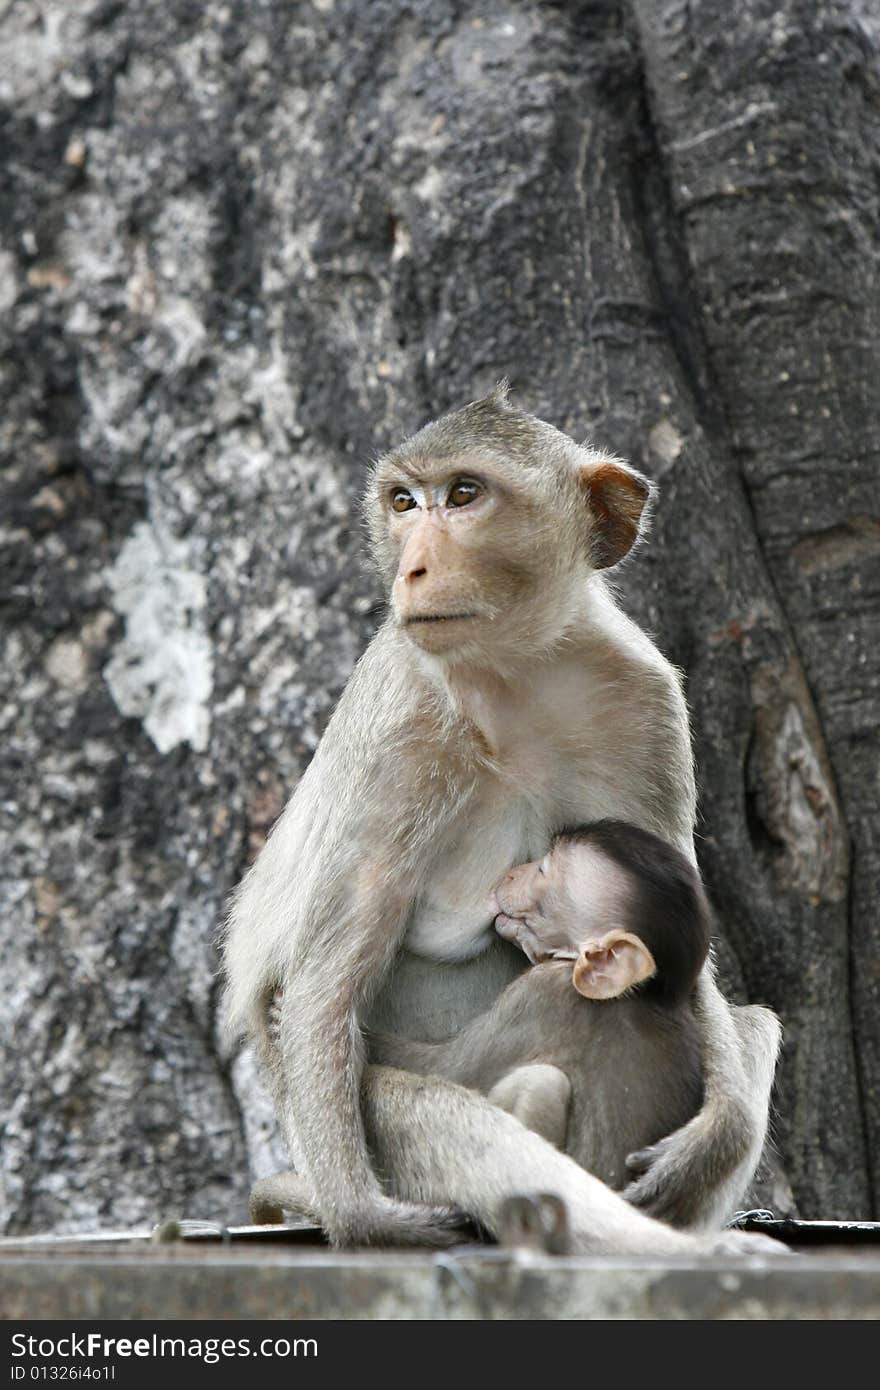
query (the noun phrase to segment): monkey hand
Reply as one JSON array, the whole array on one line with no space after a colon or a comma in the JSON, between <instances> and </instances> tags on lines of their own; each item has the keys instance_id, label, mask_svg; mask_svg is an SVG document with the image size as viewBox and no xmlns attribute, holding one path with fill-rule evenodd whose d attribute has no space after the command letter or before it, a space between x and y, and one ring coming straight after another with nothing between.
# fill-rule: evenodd
<instances>
[{"instance_id":1,"label":"monkey hand","mask_svg":"<svg viewBox=\"0 0 880 1390\"><path fill-rule=\"evenodd\" d=\"M511 917L499 912L494 923L496 931L505 939L514 943L524 952L531 963L536 964L550 957L552 953L525 920Z\"/></svg>"},{"instance_id":2,"label":"monkey hand","mask_svg":"<svg viewBox=\"0 0 880 1390\"><path fill-rule=\"evenodd\" d=\"M621 1193L626 1200L653 1217L679 1228L687 1228L698 1217L701 1206L691 1164L680 1151L677 1134L666 1137L650 1146L629 1155L626 1161L626 1170L630 1181Z\"/></svg>"},{"instance_id":3,"label":"monkey hand","mask_svg":"<svg viewBox=\"0 0 880 1390\"><path fill-rule=\"evenodd\" d=\"M706 1107L683 1127L653 1144L628 1156L626 1166L630 1181L622 1194L630 1203L656 1218L680 1228L704 1224L707 1187L717 1191L733 1175L748 1153L751 1132L746 1117L734 1103Z\"/></svg>"}]
</instances>

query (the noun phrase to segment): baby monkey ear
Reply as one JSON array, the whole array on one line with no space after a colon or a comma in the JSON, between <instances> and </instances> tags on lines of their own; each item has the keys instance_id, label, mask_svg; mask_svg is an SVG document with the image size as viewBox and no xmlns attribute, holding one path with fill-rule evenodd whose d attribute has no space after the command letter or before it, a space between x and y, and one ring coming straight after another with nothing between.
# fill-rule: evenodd
<instances>
[{"instance_id":1,"label":"baby monkey ear","mask_svg":"<svg viewBox=\"0 0 880 1390\"><path fill-rule=\"evenodd\" d=\"M644 511L652 492L649 481L617 460L600 460L578 468L578 485L587 498L593 522L590 541L591 558L596 569L614 566L628 553L640 534Z\"/></svg>"},{"instance_id":2,"label":"baby monkey ear","mask_svg":"<svg viewBox=\"0 0 880 1390\"><path fill-rule=\"evenodd\" d=\"M614 930L597 940L590 940L582 946L573 971L574 988L585 997L595 999L613 999L656 974L656 964L651 953L639 937L623 930Z\"/></svg>"}]
</instances>

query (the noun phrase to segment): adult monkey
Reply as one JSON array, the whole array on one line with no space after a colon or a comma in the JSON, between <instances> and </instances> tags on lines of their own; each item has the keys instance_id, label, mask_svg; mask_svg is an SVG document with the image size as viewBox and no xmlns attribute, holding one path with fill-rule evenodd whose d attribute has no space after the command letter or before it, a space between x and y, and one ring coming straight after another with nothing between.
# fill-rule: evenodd
<instances>
[{"instance_id":1,"label":"adult monkey","mask_svg":"<svg viewBox=\"0 0 880 1390\"><path fill-rule=\"evenodd\" d=\"M529 1189L553 1190L567 1200L577 1249L667 1252L689 1239L646 1218L636 1207L696 1230L717 1227L747 1186L763 1147L779 1030L775 1016L763 1009L730 1010L706 967L698 987L706 1098L700 1115L635 1160L629 1205L503 1111L451 1083L366 1064L362 1028L432 1041L449 1035L488 1006L526 961L494 932L488 891L510 865L543 856L555 831L608 816L650 829L693 857L694 784L687 714L677 674L642 632L617 608L599 571L621 561L640 535L650 484L619 461L597 454L510 405L504 387L426 427L378 462L365 500L373 555L391 592L392 612L356 667L312 762L233 902L225 948L230 1023L255 1037L270 1074L284 1134L299 1157L310 1206L335 1244L443 1239L449 1213L418 1204L457 1202L493 1229L502 1197Z\"/></svg>"}]
</instances>

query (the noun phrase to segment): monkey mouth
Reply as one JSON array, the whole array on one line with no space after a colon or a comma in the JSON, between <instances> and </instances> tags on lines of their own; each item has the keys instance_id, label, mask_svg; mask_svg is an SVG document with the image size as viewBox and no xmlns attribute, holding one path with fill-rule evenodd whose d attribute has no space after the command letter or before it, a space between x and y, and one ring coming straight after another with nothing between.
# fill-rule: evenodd
<instances>
[{"instance_id":1,"label":"monkey mouth","mask_svg":"<svg viewBox=\"0 0 880 1390\"><path fill-rule=\"evenodd\" d=\"M404 623L408 626L418 624L467 620L476 618L478 614L471 612L462 612L464 613L417 615L409 616L404 619Z\"/></svg>"},{"instance_id":2,"label":"monkey mouth","mask_svg":"<svg viewBox=\"0 0 880 1390\"><path fill-rule=\"evenodd\" d=\"M529 927L528 915L521 915L506 909L499 904L494 915L493 926L503 934L502 928L513 930Z\"/></svg>"},{"instance_id":3,"label":"monkey mouth","mask_svg":"<svg viewBox=\"0 0 880 1390\"><path fill-rule=\"evenodd\" d=\"M509 921L520 923L524 925L528 924L528 912L518 911L515 902L511 902L507 895L501 891L503 886L503 881L492 890L488 899L488 908L494 917L501 916Z\"/></svg>"}]
</instances>

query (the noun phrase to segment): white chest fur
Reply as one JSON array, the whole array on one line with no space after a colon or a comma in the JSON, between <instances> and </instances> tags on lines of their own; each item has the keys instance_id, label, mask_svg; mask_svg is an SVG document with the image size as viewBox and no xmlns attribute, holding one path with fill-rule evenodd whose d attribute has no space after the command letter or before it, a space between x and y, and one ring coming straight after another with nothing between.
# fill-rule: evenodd
<instances>
[{"instance_id":1,"label":"white chest fur","mask_svg":"<svg viewBox=\"0 0 880 1390\"><path fill-rule=\"evenodd\" d=\"M591 683L587 672L573 660L556 663L552 672L540 670L508 686L457 680L454 691L463 719L478 730L491 760L479 793L445 839L419 898L406 938L406 949L414 954L440 961L464 960L480 953L494 939L493 916L488 900L495 883L513 865L544 854L555 831L604 814L604 769L600 767L590 716Z\"/></svg>"},{"instance_id":2,"label":"white chest fur","mask_svg":"<svg viewBox=\"0 0 880 1390\"><path fill-rule=\"evenodd\" d=\"M457 671L447 677L449 695L466 729L476 733L487 753L487 769L479 791L441 846L414 910L405 945L412 954L438 961L466 960L482 952L495 937L488 897L496 881L513 865L545 854L553 834L609 815L651 828L670 819L668 808L658 802L652 768L665 764L674 750L664 744L671 715L678 714L684 728L683 703L671 670L647 638L618 614L614 641L593 634L556 652L551 659L507 679L485 672Z\"/></svg>"}]
</instances>

